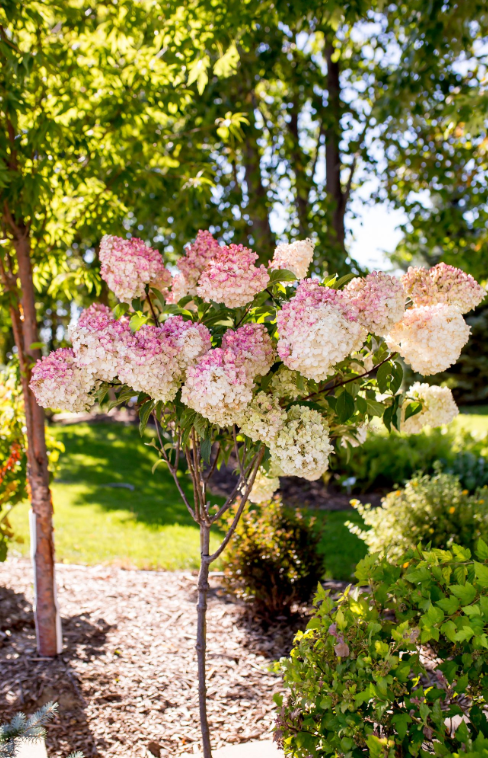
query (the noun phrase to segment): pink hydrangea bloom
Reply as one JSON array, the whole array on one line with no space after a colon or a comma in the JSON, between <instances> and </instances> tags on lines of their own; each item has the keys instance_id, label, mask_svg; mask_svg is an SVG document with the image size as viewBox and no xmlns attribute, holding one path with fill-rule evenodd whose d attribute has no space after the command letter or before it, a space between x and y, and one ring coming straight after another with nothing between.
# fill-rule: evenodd
<instances>
[{"instance_id":1,"label":"pink hydrangea bloom","mask_svg":"<svg viewBox=\"0 0 488 758\"><path fill-rule=\"evenodd\" d=\"M458 308L461 313L467 313L478 305L486 295L485 289L469 274L459 269L444 263L440 263L430 269L410 267L407 272L401 279L406 293L411 297L415 306L427 306L442 303Z\"/></svg>"},{"instance_id":2,"label":"pink hydrangea bloom","mask_svg":"<svg viewBox=\"0 0 488 758\"><path fill-rule=\"evenodd\" d=\"M173 283L173 290L176 284L177 292L183 292L183 283L186 289L185 293L180 295L180 299L188 294L195 295L197 282L207 265L220 251L220 246L218 242L209 231L205 231L199 230L195 242L189 245L185 250L185 255L178 260L176 264L182 275L182 280Z\"/></svg>"},{"instance_id":3,"label":"pink hydrangea bloom","mask_svg":"<svg viewBox=\"0 0 488 758\"><path fill-rule=\"evenodd\" d=\"M163 290L171 283L171 275L164 265L160 253L147 246L142 240L135 238L127 239L106 235L101 239L99 255L101 262L101 275L109 287L122 302L131 303L134 298L145 298L145 286L150 285Z\"/></svg>"},{"instance_id":4,"label":"pink hydrangea bloom","mask_svg":"<svg viewBox=\"0 0 488 758\"><path fill-rule=\"evenodd\" d=\"M211 336L209 331L206 326L185 319L180 315L168 318L161 328L161 334L171 341L177 352L176 358L182 367L184 369L193 364L201 356L208 352L211 347Z\"/></svg>"},{"instance_id":5,"label":"pink hydrangea bloom","mask_svg":"<svg viewBox=\"0 0 488 758\"><path fill-rule=\"evenodd\" d=\"M77 365L73 349L62 348L51 353L37 362L33 369L30 386L39 405L46 408L53 408L71 412L79 412L87 410L93 405L95 400L91 394L96 387L96 382L92 374Z\"/></svg>"},{"instance_id":6,"label":"pink hydrangea bloom","mask_svg":"<svg viewBox=\"0 0 488 758\"><path fill-rule=\"evenodd\" d=\"M187 378L182 390L182 401L187 405L215 424L224 427L237 423L242 413L252 399L252 383L244 366L237 360L233 350L217 348L210 351L198 360L196 364L187 370Z\"/></svg>"},{"instance_id":7,"label":"pink hydrangea bloom","mask_svg":"<svg viewBox=\"0 0 488 758\"><path fill-rule=\"evenodd\" d=\"M395 277L382 272L375 271L363 278L357 277L351 280L343 291L344 295L358 310L358 319L372 334L384 336L402 317L405 311L405 294L401 282Z\"/></svg>"},{"instance_id":8,"label":"pink hydrangea bloom","mask_svg":"<svg viewBox=\"0 0 488 758\"><path fill-rule=\"evenodd\" d=\"M171 281L171 287L166 299L167 303L172 304L176 304L184 297L190 294L190 287L184 275L182 274L176 274Z\"/></svg>"},{"instance_id":9,"label":"pink hydrangea bloom","mask_svg":"<svg viewBox=\"0 0 488 758\"><path fill-rule=\"evenodd\" d=\"M270 269L285 269L293 272L298 279L303 279L307 275L309 267L313 258L314 248L314 244L312 240L308 238L304 240L298 240L290 244L284 243L277 246L274 253L273 259L270 265Z\"/></svg>"},{"instance_id":10,"label":"pink hydrangea bloom","mask_svg":"<svg viewBox=\"0 0 488 758\"><path fill-rule=\"evenodd\" d=\"M178 357L178 351L172 339L168 338L163 328L149 325L144 325L133 335L133 339L128 347L123 359L119 363L118 374L120 381L126 384L138 392L144 392L154 399L166 402L171 400L175 397L183 378L181 367Z\"/></svg>"},{"instance_id":11,"label":"pink hydrangea bloom","mask_svg":"<svg viewBox=\"0 0 488 758\"><path fill-rule=\"evenodd\" d=\"M282 310L276 315L279 334L278 353L288 368L299 371L303 376L320 381L326 378L336 364L346 358L351 352L360 350L367 335L367 330L358 322L358 311L344 296L342 292L322 286L315 280L307 279L299 284L295 297L283 305Z\"/></svg>"},{"instance_id":12,"label":"pink hydrangea bloom","mask_svg":"<svg viewBox=\"0 0 488 758\"><path fill-rule=\"evenodd\" d=\"M233 350L238 361L244 365L251 379L253 379L258 375L264 376L269 370L274 362L274 352L272 342L264 325L262 324L248 323L234 331L229 329L225 334L222 341L222 348Z\"/></svg>"},{"instance_id":13,"label":"pink hydrangea bloom","mask_svg":"<svg viewBox=\"0 0 488 758\"><path fill-rule=\"evenodd\" d=\"M197 288L197 294L207 302L214 301L218 303L223 303L230 308L240 307L252 301L256 294L266 288L269 281L269 274L264 266L256 267L254 264L257 259L257 254L242 245L231 244L230 246L222 246L216 254L209 262L201 276Z\"/></svg>"},{"instance_id":14,"label":"pink hydrangea bloom","mask_svg":"<svg viewBox=\"0 0 488 758\"><path fill-rule=\"evenodd\" d=\"M117 321L108 307L101 304L93 304L81 314L78 323L69 329L69 333L78 365L93 374L96 379L107 382L112 381L118 374L119 363L133 340L129 325L129 320L125 318Z\"/></svg>"},{"instance_id":15,"label":"pink hydrangea bloom","mask_svg":"<svg viewBox=\"0 0 488 758\"><path fill-rule=\"evenodd\" d=\"M442 303L434 305L417 307L407 310L402 320L394 326L386 339L389 348L398 352L411 366L413 370L427 376L443 371L453 365L459 357L462 347L468 342L470 330L459 310Z\"/></svg>"}]
</instances>

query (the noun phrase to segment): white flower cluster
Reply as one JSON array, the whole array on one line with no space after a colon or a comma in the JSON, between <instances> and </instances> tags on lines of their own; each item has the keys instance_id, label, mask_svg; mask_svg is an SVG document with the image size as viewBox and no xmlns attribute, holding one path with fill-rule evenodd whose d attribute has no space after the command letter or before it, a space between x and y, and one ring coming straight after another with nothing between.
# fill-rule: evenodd
<instances>
[{"instance_id":1,"label":"white flower cluster","mask_svg":"<svg viewBox=\"0 0 488 758\"><path fill-rule=\"evenodd\" d=\"M284 398L296 399L303 395L309 394L308 383L297 371L293 371L282 364L274 374L269 386L273 395ZM298 386L300 380L304 389L300 390Z\"/></svg>"},{"instance_id":2,"label":"white flower cluster","mask_svg":"<svg viewBox=\"0 0 488 758\"><path fill-rule=\"evenodd\" d=\"M235 353L231 350L216 349L211 350L187 370L186 382L182 390L182 402L198 412L213 423L223 427L231 425L239 421L243 411L252 399L252 386L245 368L236 358Z\"/></svg>"},{"instance_id":3,"label":"white flower cluster","mask_svg":"<svg viewBox=\"0 0 488 758\"><path fill-rule=\"evenodd\" d=\"M413 384L408 393L409 397L415 401L421 401L423 406L421 411L415 415L407 419L402 421L401 428L402 432L409 434L419 434L425 426L437 427L449 423L458 415L459 411L453 397L450 389L446 387L432 386L425 383L418 382ZM403 407L403 417L408 403L405 403Z\"/></svg>"},{"instance_id":4,"label":"white flower cluster","mask_svg":"<svg viewBox=\"0 0 488 758\"><path fill-rule=\"evenodd\" d=\"M310 480L316 480L328 469L329 457L333 450L330 440L328 423L319 412L306 406L292 406L287 415L287 419L270 446L272 462L283 475L300 477Z\"/></svg>"},{"instance_id":5,"label":"white flower cluster","mask_svg":"<svg viewBox=\"0 0 488 758\"><path fill-rule=\"evenodd\" d=\"M93 376L84 368L77 367L75 355L72 349L61 348L51 353L37 362L33 369L30 386L40 407L61 409L70 412L81 412L89 409L94 403L94 399L91 393L96 389L97 383Z\"/></svg>"},{"instance_id":6,"label":"white flower cluster","mask_svg":"<svg viewBox=\"0 0 488 758\"><path fill-rule=\"evenodd\" d=\"M424 306L407 310L403 319L395 325L386 339L387 344L390 349L398 352L411 366L413 370L427 376L443 371L456 362L463 347L469 339L470 329L457 309L443 304L438 304L433 306Z\"/></svg>"},{"instance_id":7,"label":"white flower cluster","mask_svg":"<svg viewBox=\"0 0 488 758\"><path fill-rule=\"evenodd\" d=\"M258 504L268 502L280 485L279 478L267 476L263 471L259 470L256 476L248 499L253 503Z\"/></svg>"},{"instance_id":8,"label":"white flower cluster","mask_svg":"<svg viewBox=\"0 0 488 758\"><path fill-rule=\"evenodd\" d=\"M242 432L255 441L262 441L269 445L274 439L286 420L287 416L286 412L280 407L278 398L269 395L264 392L258 392L239 420L239 425Z\"/></svg>"},{"instance_id":9,"label":"white flower cluster","mask_svg":"<svg viewBox=\"0 0 488 758\"><path fill-rule=\"evenodd\" d=\"M308 270L313 258L314 250L314 244L312 240L308 238L304 240L299 240L289 244L285 243L281 244L276 247L272 261L270 265L270 269L285 269L293 272L298 279L302 279L307 276Z\"/></svg>"},{"instance_id":10,"label":"white flower cluster","mask_svg":"<svg viewBox=\"0 0 488 758\"><path fill-rule=\"evenodd\" d=\"M363 445L366 440L368 432L369 425L366 423L360 425L355 428L348 429L347 433L342 437L341 446L347 448L347 443L354 448Z\"/></svg>"}]
</instances>

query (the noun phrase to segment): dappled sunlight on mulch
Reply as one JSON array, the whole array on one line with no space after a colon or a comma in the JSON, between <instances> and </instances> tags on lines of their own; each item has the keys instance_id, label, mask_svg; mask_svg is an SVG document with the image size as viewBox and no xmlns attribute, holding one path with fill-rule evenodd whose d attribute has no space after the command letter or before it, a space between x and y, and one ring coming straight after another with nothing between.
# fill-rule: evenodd
<instances>
[{"instance_id":1,"label":"dappled sunlight on mulch","mask_svg":"<svg viewBox=\"0 0 488 758\"><path fill-rule=\"evenodd\" d=\"M65 758L71 750L82 749L86 756L144 756L150 742L153 754L167 757L196 752L199 747L195 650L195 576L188 572L160 572L130 571L112 567L57 566L58 591L63 621L65 651L56 660L40 659L36 652L32 613L31 569L27 560L10 560L0 566L0 722L22 709L29 713L47 700L58 700L61 713L49 727L47 742L50 758ZM295 629L282 618L265 630L251 619L242 606L219 590L219 577L214 575L209 605L208 653L209 711L215 747L234 742L270 738L274 715L273 693L280 690L280 680L268 671L269 664L289 651Z\"/></svg>"}]
</instances>

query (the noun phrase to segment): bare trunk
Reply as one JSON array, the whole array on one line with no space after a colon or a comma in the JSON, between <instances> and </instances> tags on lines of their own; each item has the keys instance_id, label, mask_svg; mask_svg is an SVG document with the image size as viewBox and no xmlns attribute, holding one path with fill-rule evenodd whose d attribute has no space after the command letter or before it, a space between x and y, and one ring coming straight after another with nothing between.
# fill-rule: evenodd
<instances>
[{"instance_id":1,"label":"bare trunk","mask_svg":"<svg viewBox=\"0 0 488 758\"><path fill-rule=\"evenodd\" d=\"M299 108L297 100L295 98L289 124L289 130L293 143L292 151L293 169L295 176L295 182L296 202L299 230L299 235L301 239L308 237L309 233L309 223L308 219L309 211L309 185L305 170L305 159L300 145L299 138L298 122Z\"/></svg>"},{"instance_id":2,"label":"bare trunk","mask_svg":"<svg viewBox=\"0 0 488 758\"><path fill-rule=\"evenodd\" d=\"M196 645L198 664L199 698L200 721L203 750L203 758L212 758L210 735L207 712L206 669L206 621L209 568L209 547L210 529L205 523L200 523L201 557L201 562L198 583L197 628L197 641Z\"/></svg>"},{"instance_id":3,"label":"bare trunk","mask_svg":"<svg viewBox=\"0 0 488 758\"><path fill-rule=\"evenodd\" d=\"M269 217L269 202L266 190L263 184L261 170L261 157L257 141L259 133L255 126L254 111L254 93L250 93L249 97L252 103L249 114L250 125L246 129L243 151L243 159L247 189L248 202L245 210L249 217L249 233L252 237L254 248L259 256L259 262L264 263L270 260L273 254L275 245L275 238L270 226Z\"/></svg>"},{"instance_id":4,"label":"bare trunk","mask_svg":"<svg viewBox=\"0 0 488 758\"><path fill-rule=\"evenodd\" d=\"M49 480L43 409L38 406L29 385L32 364L41 356L39 349L30 346L39 341L35 308L35 300L29 240L26 232L14 240L20 279L22 315L12 306L11 311L14 332L21 368L28 446L27 452L28 466L28 477L32 510L32 525L31 536L36 541L31 547L35 576L35 619L38 650L41 655L53 656L60 652L61 643L59 621L57 612L54 568L53 511Z\"/></svg>"},{"instance_id":5,"label":"bare trunk","mask_svg":"<svg viewBox=\"0 0 488 758\"><path fill-rule=\"evenodd\" d=\"M331 227L333 241L336 247L344 252L345 246L345 232L344 219L346 208L346 200L341 181L341 158L340 147L341 129L340 120L342 112L340 82L340 70L338 61L331 60L335 49L329 44L326 49L328 99L327 114L327 127L325 131L326 141L326 189L332 204Z\"/></svg>"}]
</instances>

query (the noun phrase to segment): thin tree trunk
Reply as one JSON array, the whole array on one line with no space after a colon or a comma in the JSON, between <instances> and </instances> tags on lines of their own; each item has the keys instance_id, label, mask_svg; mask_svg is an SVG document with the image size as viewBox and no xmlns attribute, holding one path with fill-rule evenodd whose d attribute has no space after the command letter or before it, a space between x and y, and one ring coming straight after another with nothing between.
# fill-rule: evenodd
<instances>
[{"instance_id":1,"label":"thin tree trunk","mask_svg":"<svg viewBox=\"0 0 488 758\"><path fill-rule=\"evenodd\" d=\"M61 635L56 600L53 529L53 509L50 489L43 409L38 406L29 385L32 364L41 356L40 349L30 347L39 340L35 307L35 299L28 233L23 229L14 239L21 290L22 315L12 306L11 311L14 334L21 368L28 446L27 452L29 485L32 510L31 519L31 547L35 576L35 619L38 650L41 655L54 656L61 650Z\"/></svg>"},{"instance_id":2,"label":"thin tree trunk","mask_svg":"<svg viewBox=\"0 0 488 758\"><path fill-rule=\"evenodd\" d=\"M345 230L344 219L346 208L346 203L341 181L341 154L340 150L341 128L340 120L342 112L339 62L332 59L334 51L333 45L329 44L326 48L328 103L326 116L327 126L325 131L326 143L326 186L327 192L332 202L331 227L333 241L336 247L343 251L345 250Z\"/></svg>"},{"instance_id":3,"label":"thin tree trunk","mask_svg":"<svg viewBox=\"0 0 488 758\"><path fill-rule=\"evenodd\" d=\"M209 549L210 527L200 522L201 562L198 583L197 628L197 641L196 645L198 665L199 699L200 721L203 749L203 758L212 758L209 727L207 713L206 668L206 623L207 597L209 586Z\"/></svg>"}]
</instances>

